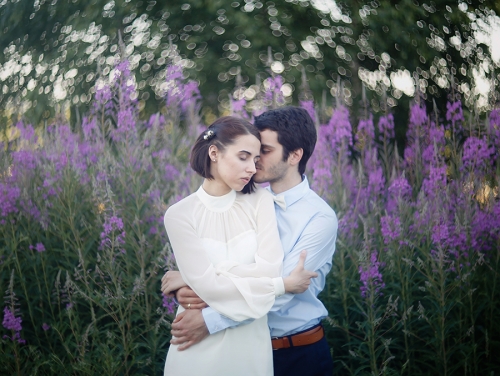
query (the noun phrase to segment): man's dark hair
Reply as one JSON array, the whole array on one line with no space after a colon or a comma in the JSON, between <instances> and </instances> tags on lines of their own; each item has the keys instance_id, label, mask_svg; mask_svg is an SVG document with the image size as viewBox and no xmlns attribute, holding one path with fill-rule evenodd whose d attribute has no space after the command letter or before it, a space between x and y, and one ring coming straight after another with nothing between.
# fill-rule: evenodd
<instances>
[{"instance_id":1,"label":"man's dark hair","mask_svg":"<svg viewBox=\"0 0 500 376\"><path fill-rule=\"evenodd\" d=\"M208 127L208 129L199 135L191 151L190 160L190 164L194 171L204 178L209 179L215 179L210 172L211 161L208 150L211 145L215 145L222 153L228 145L233 144L238 137L246 135L254 135L260 142L260 132L254 125L243 119L231 116L226 116L218 119ZM252 176L249 183L243 188L242 193L252 193L255 189L255 184Z\"/></svg>"},{"instance_id":2,"label":"man's dark hair","mask_svg":"<svg viewBox=\"0 0 500 376\"><path fill-rule=\"evenodd\" d=\"M298 170L301 175L304 174L307 163L314 150L317 139L317 132L313 120L307 111L302 108L289 106L289 107L280 108L267 111L255 118L254 125L261 131L268 129L277 132L278 136L278 141L283 147L283 161L286 161L292 151L303 148L303 156L299 163Z\"/></svg>"}]
</instances>

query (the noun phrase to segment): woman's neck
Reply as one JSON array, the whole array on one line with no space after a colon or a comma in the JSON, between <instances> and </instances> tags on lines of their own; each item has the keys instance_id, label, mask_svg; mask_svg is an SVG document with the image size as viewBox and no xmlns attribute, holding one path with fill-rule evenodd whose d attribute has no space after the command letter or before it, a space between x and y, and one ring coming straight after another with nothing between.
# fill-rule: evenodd
<instances>
[{"instance_id":1,"label":"woman's neck","mask_svg":"<svg viewBox=\"0 0 500 376\"><path fill-rule=\"evenodd\" d=\"M204 179L202 186L206 193L210 195L211 196L222 196L228 194L231 190L231 188L225 184L215 179L211 180L207 179Z\"/></svg>"}]
</instances>

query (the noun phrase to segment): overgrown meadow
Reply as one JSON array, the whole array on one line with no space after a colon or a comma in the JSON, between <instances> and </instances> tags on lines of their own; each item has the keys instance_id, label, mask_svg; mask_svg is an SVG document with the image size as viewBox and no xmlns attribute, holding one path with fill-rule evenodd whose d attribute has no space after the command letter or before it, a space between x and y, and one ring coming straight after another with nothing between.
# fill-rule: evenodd
<instances>
[{"instance_id":1,"label":"overgrown meadow","mask_svg":"<svg viewBox=\"0 0 500 376\"><path fill-rule=\"evenodd\" d=\"M198 133L205 128L200 116L197 84L184 80L180 66L172 65L166 71L165 109L146 120L140 120L133 80L126 61L117 65L109 80L96 87L92 108L77 127L72 128L62 116L41 130L21 121L11 128L4 126L0 154L0 292L3 298L0 356L0 374L162 375L175 304L161 295L160 280L165 271L176 267L163 225L163 214L168 206L193 192L202 181L188 168L189 149ZM367 107L359 124L351 124L349 114L339 97L333 108L308 101L301 102L318 124L319 139L308 172L313 187L336 210L340 224L333 269L321 297L330 312L325 324L337 375L499 375L500 331L500 203L498 197L500 169L500 110L494 110L483 119L465 119L460 100L450 102L446 108L428 112L418 100L412 105L404 154L396 152L393 117L389 112L374 116ZM283 82L280 76L267 78L253 103L232 99L229 113L250 118L266 109L286 104L279 90Z\"/></svg>"}]
</instances>

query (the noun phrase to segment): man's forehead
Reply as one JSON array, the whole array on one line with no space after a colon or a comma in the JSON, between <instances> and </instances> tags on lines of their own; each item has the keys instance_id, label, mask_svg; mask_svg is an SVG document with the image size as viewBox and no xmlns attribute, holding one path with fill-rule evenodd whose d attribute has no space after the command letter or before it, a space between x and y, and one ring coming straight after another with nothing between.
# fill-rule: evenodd
<instances>
[{"instance_id":1,"label":"man's forehead","mask_svg":"<svg viewBox=\"0 0 500 376\"><path fill-rule=\"evenodd\" d=\"M275 146L279 145L278 138L278 134L276 131L268 130L270 129L266 129L260 132L261 136L261 142L264 147L266 145L271 146Z\"/></svg>"}]
</instances>

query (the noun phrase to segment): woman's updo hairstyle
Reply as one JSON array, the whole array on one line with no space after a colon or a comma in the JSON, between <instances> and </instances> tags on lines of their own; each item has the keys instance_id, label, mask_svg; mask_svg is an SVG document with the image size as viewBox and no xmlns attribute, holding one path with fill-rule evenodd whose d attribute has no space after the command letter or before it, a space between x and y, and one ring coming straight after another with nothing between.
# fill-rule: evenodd
<instances>
[{"instance_id":1,"label":"woman's updo hairstyle","mask_svg":"<svg viewBox=\"0 0 500 376\"><path fill-rule=\"evenodd\" d=\"M199 135L191 151L190 164L193 170L205 179L215 179L210 172L211 161L209 154L209 147L214 144L222 153L226 147L234 143L238 137L246 135L254 135L260 142L260 135L259 131L254 125L243 119L231 116L226 116L218 119L208 127L209 128ZM252 177L249 183L243 188L242 193L252 193L255 189L255 184Z\"/></svg>"}]
</instances>

